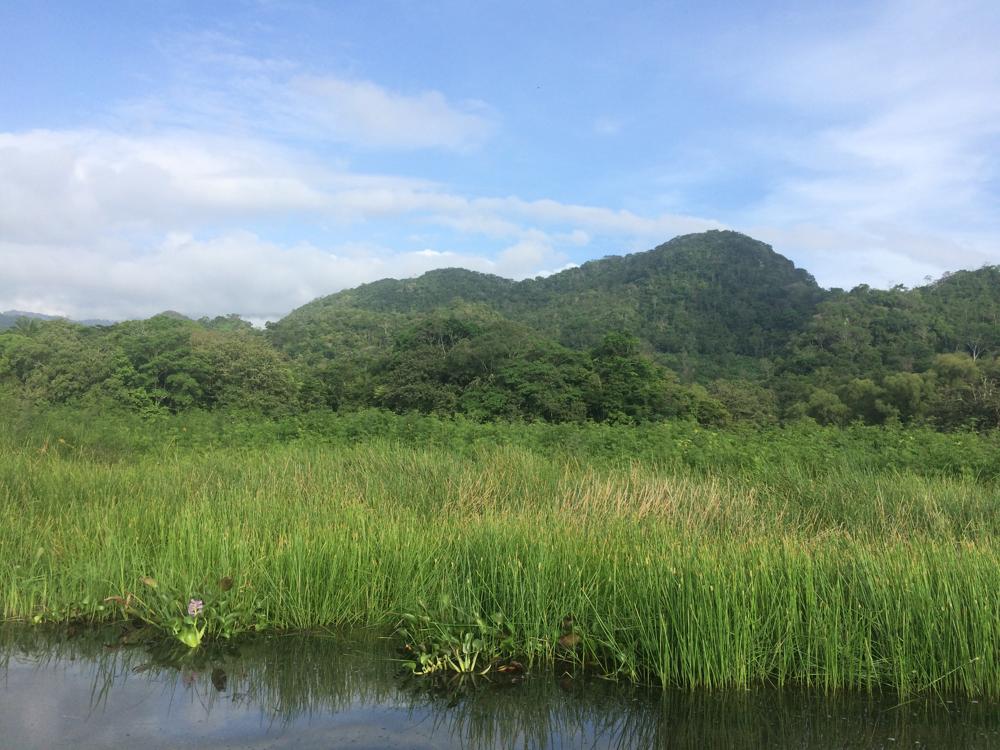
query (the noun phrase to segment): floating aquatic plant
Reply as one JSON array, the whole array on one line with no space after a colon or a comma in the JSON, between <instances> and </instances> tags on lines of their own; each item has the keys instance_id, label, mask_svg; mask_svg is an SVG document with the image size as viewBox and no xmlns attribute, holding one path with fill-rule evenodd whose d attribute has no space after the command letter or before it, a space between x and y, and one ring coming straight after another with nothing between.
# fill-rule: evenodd
<instances>
[{"instance_id":1,"label":"floating aquatic plant","mask_svg":"<svg viewBox=\"0 0 1000 750\"><path fill-rule=\"evenodd\" d=\"M186 606L182 604L185 597L149 576L142 576L139 580L149 590L145 598L131 592L123 596L112 596L105 599L104 604L117 604L125 617L138 619L162 632L166 632L190 649L199 647L208 634L226 639L244 630L255 629L261 622L261 614L255 610L246 611L237 606L230 594L234 586L233 577L225 576L218 581L218 593L207 605L203 598L188 596Z\"/></svg>"},{"instance_id":2,"label":"floating aquatic plant","mask_svg":"<svg viewBox=\"0 0 1000 750\"><path fill-rule=\"evenodd\" d=\"M545 650L542 641L518 641L502 613L496 613L487 618L476 614L464 615L445 598L440 607L451 616L437 619L428 614L426 605L420 603L419 614L405 613L397 629L397 635L403 639L403 651L408 657L402 664L416 675L430 675L444 673L459 675L484 675L494 669L501 674L513 674L523 671L524 667L518 659L530 660L535 654Z\"/></svg>"},{"instance_id":3,"label":"floating aquatic plant","mask_svg":"<svg viewBox=\"0 0 1000 750\"><path fill-rule=\"evenodd\" d=\"M171 628L174 635L181 643L191 648L196 648L201 645L208 624L206 620L200 618L204 610L204 602L200 599L190 598L187 608L187 614L180 623L174 622Z\"/></svg>"}]
</instances>

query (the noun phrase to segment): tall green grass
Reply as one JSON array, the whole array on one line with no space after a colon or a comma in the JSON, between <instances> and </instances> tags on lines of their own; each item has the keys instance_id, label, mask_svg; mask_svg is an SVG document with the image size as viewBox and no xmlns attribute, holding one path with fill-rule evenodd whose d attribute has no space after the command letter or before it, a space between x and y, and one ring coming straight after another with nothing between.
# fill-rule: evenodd
<instances>
[{"instance_id":1,"label":"tall green grass","mask_svg":"<svg viewBox=\"0 0 1000 750\"><path fill-rule=\"evenodd\" d=\"M400 441L368 439L352 446L277 442L265 447L160 447L129 455L85 451L54 439L43 444L0 442L0 613L6 619L102 619L115 616L105 597L143 594L142 575L180 596L208 596L220 576L235 577L234 608L276 629L324 626L392 626L404 612L424 611L459 628L479 614L503 613L517 642L544 664L560 659L559 623L572 614L587 658L597 669L636 681L687 687L744 687L759 683L1000 695L1000 516L995 485L977 479L833 466L819 474L794 464L713 473L651 461L599 461L580 453L498 445L405 447Z\"/></svg>"}]
</instances>

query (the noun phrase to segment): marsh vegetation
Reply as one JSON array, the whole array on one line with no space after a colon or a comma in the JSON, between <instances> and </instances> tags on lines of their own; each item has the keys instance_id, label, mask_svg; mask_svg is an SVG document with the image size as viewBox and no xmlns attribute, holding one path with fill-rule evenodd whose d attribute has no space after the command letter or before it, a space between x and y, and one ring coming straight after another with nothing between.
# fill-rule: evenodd
<instances>
[{"instance_id":1,"label":"marsh vegetation","mask_svg":"<svg viewBox=\"0 0 1000 750\"><path fill-rule=\"evenodd\" d=\"M905 700L897 695L772 689L698 691L649 689L597 679L569 679L561 675L531 675L513 690L490 676L475 679L475 690L454 681L400 678L390 642L363 634L266 636L178 653L162 644L115 647L116 628L108 624L66 639L63 628L0 627L0 718L5 740L13 747L44 750L97 746L141 746L145 748L271 746L292 743L297 747L468 748L684 748L764 746L778 748L866 748L881 746L952 748L993 748L1000 736L1000 714L993 700L941 700L935 695Z\"/></svg>"},{"instance_id":2,"label":"marsh vegetation","mask_svg":"<svg viewBox=\"0 0 1000 750\"><path fill-rule=\"evenodd\" d=\"M256 630L368 627L389 634L408 621L411 648L430 650L473 639L484 651L479 667L518 661L530 669L562 663L613 678L664 686L723 688L770 684L1000 695L1000 526L995 479L996 438L988 435L803 427L744 433L706 431L694 425L658 425L637 436L634 426L485 425L371 413L324 418L322 430L295 438L288 425L252 430L236 418L214 422L181 416L160 423L32 420L8 423L0 451L0 611L5 619L70 622L115 621L142 613L150 622L177 622L193 599L204 603L197 622L210 640ZM380 420L379 437L364 434L365 421Z\"/></svg>"}]
</instances>

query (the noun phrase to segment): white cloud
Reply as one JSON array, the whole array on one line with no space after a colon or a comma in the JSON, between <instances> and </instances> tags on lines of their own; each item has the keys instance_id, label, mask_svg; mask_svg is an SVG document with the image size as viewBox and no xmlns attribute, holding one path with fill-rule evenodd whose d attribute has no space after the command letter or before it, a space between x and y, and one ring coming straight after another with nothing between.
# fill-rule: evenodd
<instances>
[{"instance_id":1,"label":"white cloud","mask_svg":"<svg viewBox=\"0 0 1000 750\"><path fill-rule=\"evenodd\" d=\"M746 226L760 226L763 239L789 238L777 246L810 262L821 282L848 286L863 280L871 284L914 283L949 269L1000 262L1000 216L996 210L996 189L1000 174L1000 56L994 35L1000 21L1000 6L991 2L897 2L886 3L849 33L808 36L791 44L779 39L767 44L768 58L747 66L751 91L808 123L820 117L824 124L781 139L761 138L755 145L786 170L775 175L763 200L746 208L739 221Z\"/></svg>"},{"instance_id":2,"label":"white cloud","mask_svg":"<svg viewBox=\"0 0 1000 750\"><path fill-rule=\"evenodd\" d=\"M432 90L410 95L389 91L369 81L358 81L329 76L299 76L280 87L282 113L308 123L316 134L331 140L357 144L370 148L442 148L464 149L480 145L492 134L494 127L487 115L487 108L480 103L466 103L456 106L448 102L442 93Z\"/></svg>"},{"instance_id":3,"label":"white cloud","mask_svg":"<svg viewBox=\"0 0 1000 750\"><path fill-rule=\"evenodd\" d=\"M413 275L433 267L462 266L519 279L568 262L562 248L583 247L592 241L592 234L625 238L643 248L678 233L717 226L716 222L676 215L646 218L627 211L517 198L466 198L427 181L325 168L304 154L260 139L223 138L189 131L139 135L97 130L0 133L0 257L7 272L0 287L0 306L88 317L140 316L171 308L194 314L238 312L257 318L279 315L316 296L381 277ZM453 242L436 235L427 250L410 253L354 244L332 255L314 244L274 242L240 230L246 223L295 218L310 237L324 221L343 226L358 222L436 225L470 239L476 251L460 252L432 248Z\"/></svg>"},{"instance_id":4,"label":"white cloud","mask_svg":"<svg viewBox=\"0 0 1000 750\"><path fill-rule=\"evenodd\" d=\"M558 253L547 240L540 238L535 239L524 239L504 249L498 256L498 265L506 271L506 275L516 278L538 275L541 269L552 261L559 262L565 261L565 257Z\"/></svg>"},{"instance_id":5,"label":"white cloud","mask_svg":"<svg viewBox=\"0 0 1000 750\"><path fill-rule=\"evenodd\" d=\"M168 134L138 137L92 130L84 131L34 131L26 133L0 133L0 238L25 242L86 241L125 229L189 226L241 216L322 210L330 201L309 168L297 163L289 153L266 143L217 138L200 134Z\"/></svg>"},{"instance_id":6,"label":"white cloud","mask_svg":"<svg viewBox=\"0 0 1000 750\"><path fill-rule=\"evenodd\" d=\"M583 246L588 245L591 241L590 235L585 231L578 229L574 229L568 233L556 235L556 240L562 243L578 246Z\"/></svg>"},{"instance_id":7,"label":"white cloud","mask_svg":"<svg viewBox=\"0 0 1000 750\"><path fill-rule=\"evenodd\" d=\"M769 225L746 226L745 231L788 255L788 248L793 249L797 264L812 273L820 284L827 287L851 288L862 282L874 287L887 288L901 283L909 286L920 285L928 275L935 279L945 270L940 263L943 255L954 258L950 268L975 268L982 264L982 258L968 255L955 240L916 234L845 229L807 224L781 226Z\"/></svg>"},{"instance_id":8,"label":"white cloud","mask_svg":"<svg viewBox=\"0 0 1000 750\"><path fill-rule=\"evenodd\" d=\"M667 213L651 217L644 217L627 210L618 210L594 206L568 204L548 199L526 201L516 197L499 199L477 199L473 206L490 211L501 212L544 223L559 223L577 227L582 231L589 229L600 232L622 235L646 241L662 241L676 235L722 228L724 224L716 220L687 215Z\"/></svg>"},{"instance_id":9,"label":"white cloud","mask_svg":"<svg viewBox=\"0 0 1000 750\"><path fill-rule=\"evenodd\" d=\"M615 136L621 133L624 126L623 121L619 118L608 116L600 116L593 121L593 129L596 134L603 136Z\"/></svg>"},{"instance_id":10,"label":"white cloud","mask_svg":"<svg viewBox=\"0 0 1000 750\"><path fill-rule=\"evenodd\" d=\"M208 33L179 38L162 47L171 64L171 83L157 93L119 104L115 111L124 125L171 126L210 132L255 134L270 137L295 137L362 148L387 150L438 149L465 151L483 145L496 131L495 115L487 104L478 100L452 101L442 92L431 88L411 92L391 90L372 81L328 71L310 71L290 60L261 58L248 53L239 42L219 34Z\"/></svg>"},{"instance_id":11,"label":"white cloud","mask_svg":"<svg viewBox=\"0 0 1000 750\"><path fill-rule=\"evenodd\" d=\"M278 316L315 297L386 276L411 276L436 267L459 266L521 279L570 262L564 250L589 245L595 236L643 247L682 232L718 226L716 222L678 215L643 217L631 212L548 200L469 197L429 181L396 175L368 174L351 169L346 155L367 149L472 149L487 142L497 125L496 115L481 101L453 101L437 90L395 91L358 77L305 69L294 61L256 57L228 37L209 33L184 38L162 49L173 62L162 88L143 99L116 105L104 123L73 129L0 132L0 260L7 271L0 280L0 308L22 308L73 316L113 318L143 316L169 308L196 315L238 312L254 319ZM431 231L418 250L337 241L332 236L367 222L376 233L403 238L417 228ZM270 224L294 224L294 235L312 240L296 242L257 228Z\"/></svg>"},{"instance_id":12,"label":"white cloud","mask_svg":"<svg viewBox=\"0 0 1000 750\"><path fill-rule=\"evenodd\" d=\"M0 266L9 270L0 277L0 309L22 309L77 318L117 319L149 316L170 308L194 316L236 313L257 321L280 318L290 310L317 297L386 277L404 278L418 275L434 268L459 267L516 278L539 275L544 264L560 263L565 257L543 241L523 241L503 249L495 259L482 255L429 248L406 253L374 245L350 244L328 250L306 243L283 246L241 230L201 240L183 233L172 232L142 252L109 248L99 250L72 244L36 244L29 247L0 240Z\"/></svg>"}]
</instances>

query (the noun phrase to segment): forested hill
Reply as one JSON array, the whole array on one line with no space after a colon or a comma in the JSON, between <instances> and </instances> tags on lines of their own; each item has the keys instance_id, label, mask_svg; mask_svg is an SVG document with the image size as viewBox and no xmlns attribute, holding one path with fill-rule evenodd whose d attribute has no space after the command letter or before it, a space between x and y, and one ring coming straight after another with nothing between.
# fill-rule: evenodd
<instances>
[{"instance_id":1,"label":"forested hill","mask_svg":"<svg viewBox=\"0 0 1000 750\"><path fill-rule=\"evenodd\" d=\"M762 243L738 233L715 231L679 237L647 252L593 261L548 277L517 282L461 269L438 270L410 280L384 280L315 300L261 331L234 316L194 321L175 313L91 328L64 321L22 320L0 335L0 394L41 404L90 403L151 412L191 409L245 409L274 414L320 409L380 408L496 419L638 422L690 418L708 424L747 422L762 424L808 418L824 423L895 422L990 429L1000 425L1000 267L959 271L921 288L822 290L810 275Z\"/></svg>"},{"instance_id":2,"label":"forested hill","mask_svg":"<svg viewBox=\"0 0 1000 750\"><path fill-rule=\"evenodd\" d=\"M0 313L0 331L15 327L19 321L22 321L21 325L30 325L32 320L43 321L59 320L63 317L17 310L9 310ZM93 326L100 325L111 325L114 321L97 319L87 319L89 320L75 321L83 325Z\"/></svg>"},{"instance_id":3,"label":"forested hill","mask_svg":"<svg viewBox=\"0 0 1000 750\"><path fill-rule=\"evenodd\" d=\"M15 326L19 320L54 320L58 317L36 313L17 310L9 310L0 313L0 330L4 330Z\"/></svg>"},{"instance_id":4,"label":"forested hill","mask_svg":"<svg viewBox=\"0 0 1000 750\"><path fill-rule=\"evenodd\" d=\"M461 269L435 270L415 279L379 281L315 300L290 314L289 319L321 319L349 308L380 313L424 313L461 303L481 304L569 347L586 348L596 346L608 332L626 332L637 337L645 350L665 355L690 355L709 360L735 356L770 357L783 352L793 335L803 329L819 303L827 296L811 276L765 244L733 231L713 231L678 237L650 251L595 260L547 277L517 282Z\"/></svg>"}]
</instances>

